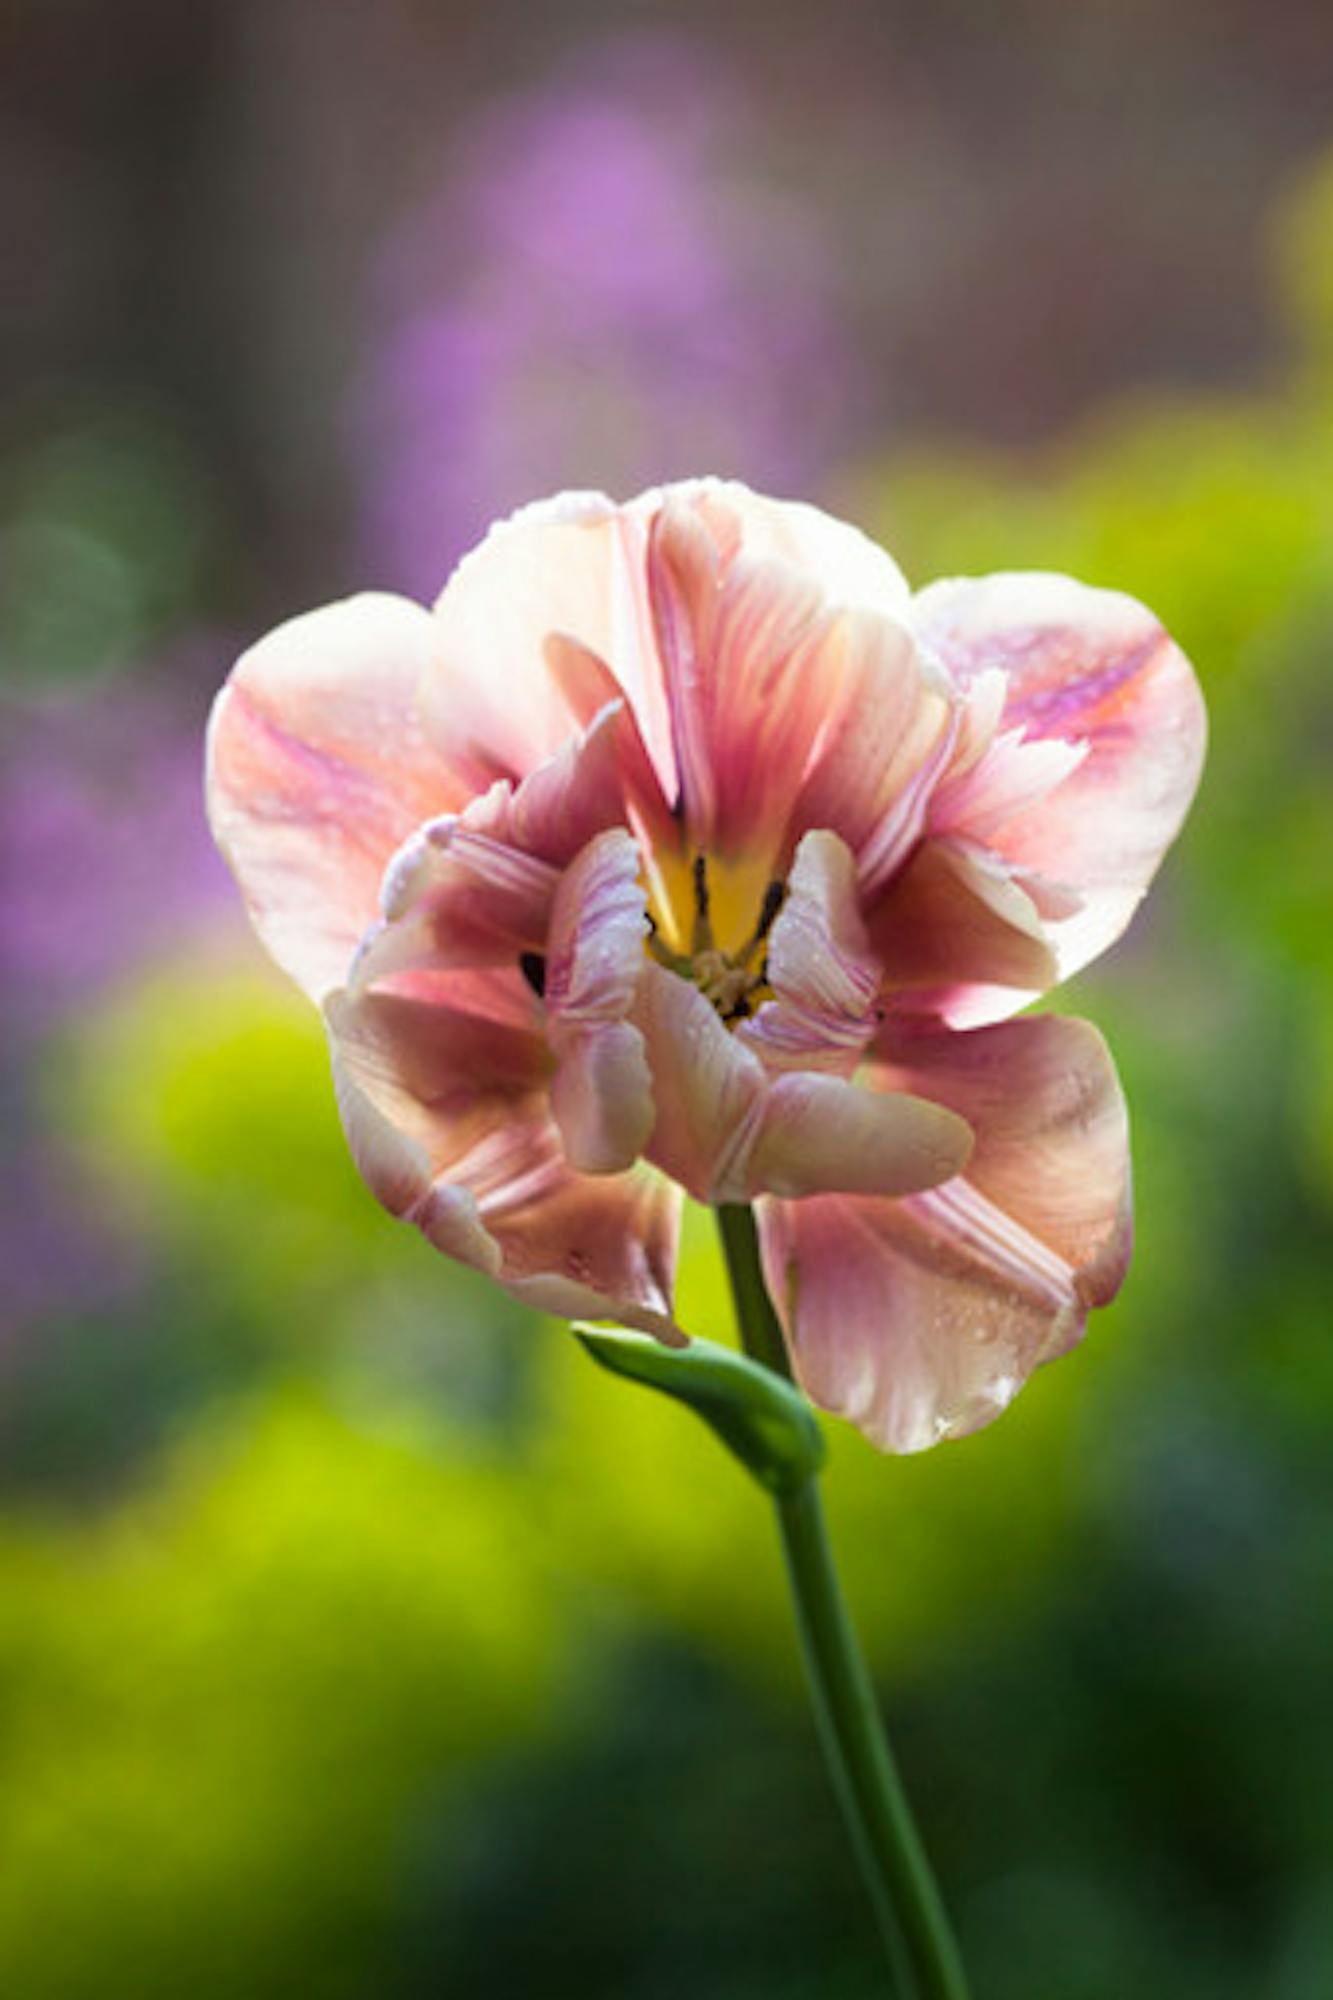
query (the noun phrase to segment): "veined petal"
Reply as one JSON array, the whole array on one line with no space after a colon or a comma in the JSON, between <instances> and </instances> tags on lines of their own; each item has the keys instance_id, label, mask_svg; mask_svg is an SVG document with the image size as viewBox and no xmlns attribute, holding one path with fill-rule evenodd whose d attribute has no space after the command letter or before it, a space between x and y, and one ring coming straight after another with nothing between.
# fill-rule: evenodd
<instances>
[{"instance_id":1,"label":"veined petal","mask_svg":"<svg viewBox=\"0 0 1333 2000\"><path fill-rule=\"evenodd\" d=\"M1069 1349L1080 1338L1088 1309L1113 1297L1126 1269L1130 1231L1127 1123L1114 1067L1097 1032L1082 1022L1051 1017L1010 1022L962 1034L922 1024L890 1023L883 1031L877 1088L918 1091L964 1117L976 1134L975 1150L962 1176L901 1202L830 1197L761 1204L760 1225L766 1273L789 1339L798 1375L815 1401L855 1422L883 1450L914 1451L980 1427L1001 1412L1037 1364Z\"/></svg>"},{"instance_id":2,"label":"veined petal","mask_svg":"<svg viewBox=\"0 0 1333 2000\"><path fill-rule=\"evenodd\" d=\"M416 826L467 799L456 774L423 734L416 694L435 639L430 615L405 599L367 593L282 624L241 658L214 706L208 738L207 801L212 830L241 887L252 920L276 961L316 999L343 982L361 935L375 918L380 880L389 857Z\"/></svg>"},{"instance_id":3,"label":"veined petal","mask_svg":"<svg viewBox=\"0 0 1333 2000\"><path fill-rule=\"evenodd\" d=\"M662 665L678 778L678 805L691 845L705 847L711 838L716 809L716 783L711 754L710 725L713 631L721 582L721 555L702 517L683 502L668 498L653 518L649 531L647 576L658 655Z\"/></svg>"},{"instance_id":4,"label":"veined petal","mask_svg":"<svg viewBox=\"0 0 1333 2000\"><path fill-rule=\"evenodd\" d=\"M912 1011L936 1013L958 1027L1010 1012L1056 982L1057 965L1032 896L1004 863L981 846L959 840L927 838L875 903L868 920L869 934L890 995Z\"/></svg>"},{"instance_id":5,"label":"veined petal","mask_svg":"<svg viewBox=\"0 0 1333 2000\"><path fill-rule=\"evenodd\" d=\"M959 1033L918 1021L887 1021L875 1048L877 1081L889 1088L915 1090L958 1112L977 1132L977 1145L965 1178L976 1193L1062 1261L1083 1304L1102 1305L1115 1295L1127 1267L1132 1233L1128 1117L1113 1060L1100 1033L1088 1021L1041 1015Z\"/></svg>"},{"instance_id":6,"label":"veined petal","mask_svg":"<svg viewBox=\"0 0 1333 2000\"><path fill-rule=\"evenodd\" d=\"M757 494L741 482L701 478L644 495L630 505L636 510L650 507L666 493L691 501L720 522L720 534L740 528L730 553L743 546L748 555L759 560L773 559L817 576L826 599L833 605L865 609L880 615L902 618L910 602L911 593L902 573L886 551L855 527L808 503L778 500Z\"/></svg>"},{"instance_id":7,"label":"veined petal","mask_svg":"<svg viewBox=\"0 0 1333 2000\"><path fill-rule=\"evenodd\" d=\"M692 507L670 499L652 522L649 579L681 777L681 812L688 846L730 859L758 855L777 859L796 783L808 765L835 690L838 661L823 644L830 620L820 578L770 557L758 558L742 545L741 532L719 501Z\"/></svg>"},{"instance_id":8,"label":"veined petal","mask_svg":"<svg viewBox=\"0 0 1333 2000\"><path fill-rule=\"evenodd\" d=\"M644 1037L652 1080L656 1119L645 1156L702 1202L737 1198L714 1190L730 1186L731 1161L748 1149L763 1096L765 1079L762 1065L726 1028L711 1005L691 982L649 962L639 985L634 1018Z\"/></svg>"},{"instance_id":9,"label":"veined petal","mask_svg":"<svg viewBox=\"0 0 1333 2000\"><path fill-rule=\"evenodd\" d=\"M418 830L390 862L381 894L386 919L368 932L353 962L348 983L355 993L404 972L443 971L518 963L523 952L542 952L560 878L558 870L482 828L507 821L510 807L507 784L501 783L461 815L442 816Z\"/></svg>"},{"instance_id":10,"label":"veined petal","mask_svg":"<svg viewBox=\"0 0 1333 2000\"><path fill-rule=\"evenodd\" d=\"M645 1149L655 1121L652 1082L641 1032L626 1021L581 1025L551 1038L559 1062L551 1087L551 1107L570 1165L587 1174L618 1173L633 1165Z\"/></svg>"},{"instance_id":11,"label":"veined petal","mask_svg":"<svg viewBox=\"0 0 1333 2000\"><path fill-rule=\"evenodd\" d=\"M901 1196L932 1188L950 1180L965 1166L972 1149L972 1132L963 1117L918 1095L865 1090L839 1077L809 1072L792 1072L778 1076L766 1093L754 1135L744 1157L733 1166L730 1186L715 1195L716 1200L745 1200L764 1192L792 1197L837 1191Z\"/></svg>"},{"instance_id":12,"label":"veined petal","mask_svg":"<svg viewBox=\"0 0 1333 2000\"><path fill-rule=\"evenodd\" d=\"M687 981L649 964L640 991L637 1013L648 1049L657 1115L646 1156L704 1202L744 1202L765 1191L796 1195L822 1189L863 1189L900 1194L933 1186L957 1173L970 1152L971 1135L962 1117L907 1093L891 1096L863 1091L837 1077L796 1071L769 1080L757 1059L728 1031L704 996Z\"/></svg>"},{"instance_id":13,"label":"veined petal","mask_svg":"<svg viewBox=\"0 0 1333 2000\"><path fill-rule=\"evenodd\" d=\"M358 1001L336 993L326 1005L338 1097L353 1155L371 1190L391 1212L413 1222L443 1251L485 1270L535 1309L617 1320L677 1343L683 1338L671 1316L671 1294L679 1216L679 1192L646 1170L588 1179L569 1165L545 1098L550 1062L540 1040L427 1003L374 994Z\"/></svg>"},{"instance_id":14,"label":"veined petal","mask_svg":"<svg viewBox=\"0 0 1333 2000\"><path fill-rule=\"evenodd\" d=\"M676 846L680 834L634 712L608 664L573 636L554 630L543 642L547 665L571 713L583 729L591 732L610 711L614 711L613 736L620 790L626 809L622 816L645 830L650 840Z\"/></svg>"},{"instance_id":15,"label":"veined petal","mask_svg":"<svg viewBox=\"0 0 1333 2000\"><path fill-rule=\"evenodd\" d=\"M1202 698L1191 667L1149 611L1125 595L1088 588L1064 577L1033 573L938 582L914 599L914 625L963 688L997 667L1009 676L1003 728L1022 731L1025 746L1050 741L1087 748L1083 760L1048 791L1027 803L1018 797L1001 825L996 823L995 797L980 793L986 839L1008 862L1066 885L1080 897L1079 910L1055 927L1052 936L1062 978L1090 960L1122 932L1184 817L1200 775L1206 730ZM953 829L969 832L965 817Z\"/></svg>"},{"instance_id":16,"label":"veined petal","mask_svg":"<svg viewBox=\"0 0 1333 2000\"><path fill-rule=\"evenodd\" d=\"M599 494L575 493L532 505L496 525L456 569L435 607L437 658L422 697L429 725L438 741L470 771L474 791L499 776L517 781L538 763L557 752L580 719L570 705L567 688L549 670L544 648L550 633L566 633L605 662L627 699L668 795L675 795L675 774L669 723L644 582L646 522Z\"/></svg>"},{"instance_id":17,"label":"veined petal","mask_svg":"<svg viewBox=\"0 0 1333 2000\"><path fill-rule=\"evenodd\" d=\"M954 704L904 625L863 613L848 613L834 620L822 645L820 686L824 703L823 725L811 764L798 788L789 823L797 834L810 827L832 829L854 854L862 897L871 897L910 851L924 824L932 789L954 737Z\"/></svg>"},{"instance_id":18,"label":"veined petal","mask_svg":"<svg viewBox=\"0 0 1333 2000\"><path fill-rule=\"evenodd\" d=\"M602 834L589 843L561 878L554 905L546 957L545 988L549 1044L559 1063L550 1101L571 1164L587 1173L609 1173L627 1168L644 1149L654 1122L652 1085L642 1034L627 1018L647 964L643 948L647 922L637 846L630 835L619 828Z\"/></svg>"},{"instance_id":19,"label":"veined petal","mask_svg":"<svg viewBox=\"0 0 1333 2000\"><path fill-rule=\"evenodd\" d=\"M815 830L802 837L788 878L786 898L771 930L767 951L767 980L777 997L737 1029L738 1036L772 1069L802 1068L850 1075L874 1030L881 973L858 908L854 860L844 841L828 830Z\"/></svg>"},{"instance_id":20,"label":"veined petal","mask_svg":"<svg viewBox=\"0 0 1333 2000\"><path fill-rule=\"evenodd\" d=\"M1021 730L1007 730L997 735L970 769L960 773L952 763L950 777L938 786L931 801L929 825L944 832L958 829L974 840L984 839L1018 815L1038 805L1076 771L1087 755L1088 744L1053 738L1026 738Z\"/></svg>"},{"instance_id":21,"label":"veined petal","mask_svg":"<svg viewBox=\"0 0 1333 2000\"><path fill-rule=\"evenodd\" d=\"M1001 1414L1038 1361L1076 1339L1082 1320L1071 1294L1038 1285L1025 1288L955 1246L949 1236L926 1228L905 1202L827 1195L797 1202L764 1201L758 1215L766 1279L785 1327L797 1378L817 1405L852 1422L881 1450L907 1454L976 1430Z\"/></svg>"}]
</instances>

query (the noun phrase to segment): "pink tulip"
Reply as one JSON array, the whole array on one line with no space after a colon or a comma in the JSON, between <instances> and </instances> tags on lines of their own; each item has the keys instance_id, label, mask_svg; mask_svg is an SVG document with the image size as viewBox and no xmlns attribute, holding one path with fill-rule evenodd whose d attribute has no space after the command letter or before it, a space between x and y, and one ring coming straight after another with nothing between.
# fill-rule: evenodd
<instances>
[{"instance_id":1,"label":"pink tulip","mask_svg":"<svg viewBox=\"0 0 1333 2000\"><path fill-rule=\"evenodd\" d=\"M241 659L216 706L209 742L209 814L264 942L325 1012L341 1114L358 1168L385 1207L543 1311L620 1322L678 1342L671 1301L680 1199L755 1204L767 1279L803 1386L887 1450L914 1451L992 1420L1039 1362L1066 1351L1123 1280L1131 1234L1126 1112L1112 1062L1095 1028L1067 1017L1009 1018L1119 936L1180 824L1200 774L1205 716L1192 669L1149 612L1129 598L1044 573L939 582L914 596L885 552L816 509L706 480L647 493L625 507L578 493L522 510L463 560L432 612L395 596L363 595L286 623Z\"/></svg>"}]
</instances>

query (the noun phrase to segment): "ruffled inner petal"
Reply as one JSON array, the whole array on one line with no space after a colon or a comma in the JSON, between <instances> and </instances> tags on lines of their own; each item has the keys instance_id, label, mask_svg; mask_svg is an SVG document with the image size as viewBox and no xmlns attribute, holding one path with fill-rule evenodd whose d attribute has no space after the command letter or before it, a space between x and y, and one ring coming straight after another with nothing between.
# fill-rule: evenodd
<instances>
[{"instance_id":1,"label":"ruffled inner petal","mask_svg":"<svg viewBox=\"0 0 1333 2000\"><path fill-rule=\"evenodd\" d=\"M1056 982L1057 968L1044 923L1027 888L1003 862L975 843L936 838L924 841L870 910L867 927L892 1002L917 1012L933 1012L957 1026L1012 1010ZM998 1010L992 989L1001 989Z\"/></svg>"},{"instance_id":2,"label":"ruffled inner petal","mask_svg":"<svg viewBox=\"0 0 1333 2000\"><path fill-rule=\"evenodd\" d=\"M633 838L622 830L612 830L591 841L562 877L554 902L546 956L545 989L549 1043L558 1064L551 1105L571 1163L585 1172L608 1173L630 1166L646 1144L654 1119L652 1085L641 1032L627 1020L642 977L648 969L643 947L647 929L644 891L638 880L639 854Z\"/></svg>"},{"instance_id":3,"label":"ruffled inner petal","mask_svg":"<svg viewBox=\"0 0 1333 2000\"><path fill-rule=\"evenodd\" d=\"M881 972L859 911L853 858L845 843L830 831L816 830L803 836L786 885L786 898L770 932L766 963L767 980L776 996L736 1030L739 1036L771 1069L808 1068L850 1075L874 1031Z\"/></svg>"}]
</instances>

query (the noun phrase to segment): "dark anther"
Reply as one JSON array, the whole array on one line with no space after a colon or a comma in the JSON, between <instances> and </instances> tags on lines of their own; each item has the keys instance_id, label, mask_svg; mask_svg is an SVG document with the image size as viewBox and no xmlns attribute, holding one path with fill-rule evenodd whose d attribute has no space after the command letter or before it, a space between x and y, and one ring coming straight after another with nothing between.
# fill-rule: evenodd
<instances>
[{"instance_id":1,"label":"dark anther","mask_svg":"<svg viewBox=\"0 0 1333 2000\"><path fill-rule=\"evenodd\" d=\"M702 853L697 853L694 858L692 868L696 908L699 918L706 921L709 915L710 901L706 856Z\"/></svg>"},{"instance_id":2,"label":"dark anther","mask_svg":"<svg viewBox=\"0 0 1333 2000\"><path fill-rule=\"evenodd\" d=\"M786 895L786 884L781 880L776 879L769 882L764 891L760 915L755 935L757 941L761 941L766 937L782 906Z\"/></svg>"},{"instance_id":3,"label":"dark anther","mask_svg":"<svg viewBox=\"0 0 1333 2000\"><path fill-rule=\"evenodd\" d=\"M538 998L544 997L546 981L546 961L542 954L531 951L525 951L520 954L519 963L520 969L527 982Z\"/></svg>"},{"instance_id":4,"label":"dark anther","mask_svg":"<svg viewBox=\"0 0 1333 2000\"><path fill-rule=\"evenodd\" d=\"M753 1013L752 1003L749 997L743 995L720 1017L727 1023L747 1018Z\"/></svg>"}]
</instances>

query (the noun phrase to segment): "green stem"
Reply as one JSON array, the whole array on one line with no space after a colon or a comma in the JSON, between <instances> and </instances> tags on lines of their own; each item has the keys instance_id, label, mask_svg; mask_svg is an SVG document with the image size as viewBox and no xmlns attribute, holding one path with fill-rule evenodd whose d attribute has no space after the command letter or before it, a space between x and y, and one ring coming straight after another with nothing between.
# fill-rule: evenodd
<instances>
[{"instance_id":1,"label":"green stem","mask_svg":"<svg viewBox=\"0 0 1333 2000\"><path fill-rule=\"evenodd\" d=\"M869 1674L852 1625L830 1547L817 1478L812 1476L793 1493L774 1498L816 1720L828 1766L885 1940L898 1987L925 2000L967 2000L967 1982L944 1906L911 1812L882 1723ZM763 1280L753 1216L746 1206L723 1206L717 1214L744 1350L754 1359L783 1375L790 1376L784 1340Z\"/></svg>"}]
</instances>

